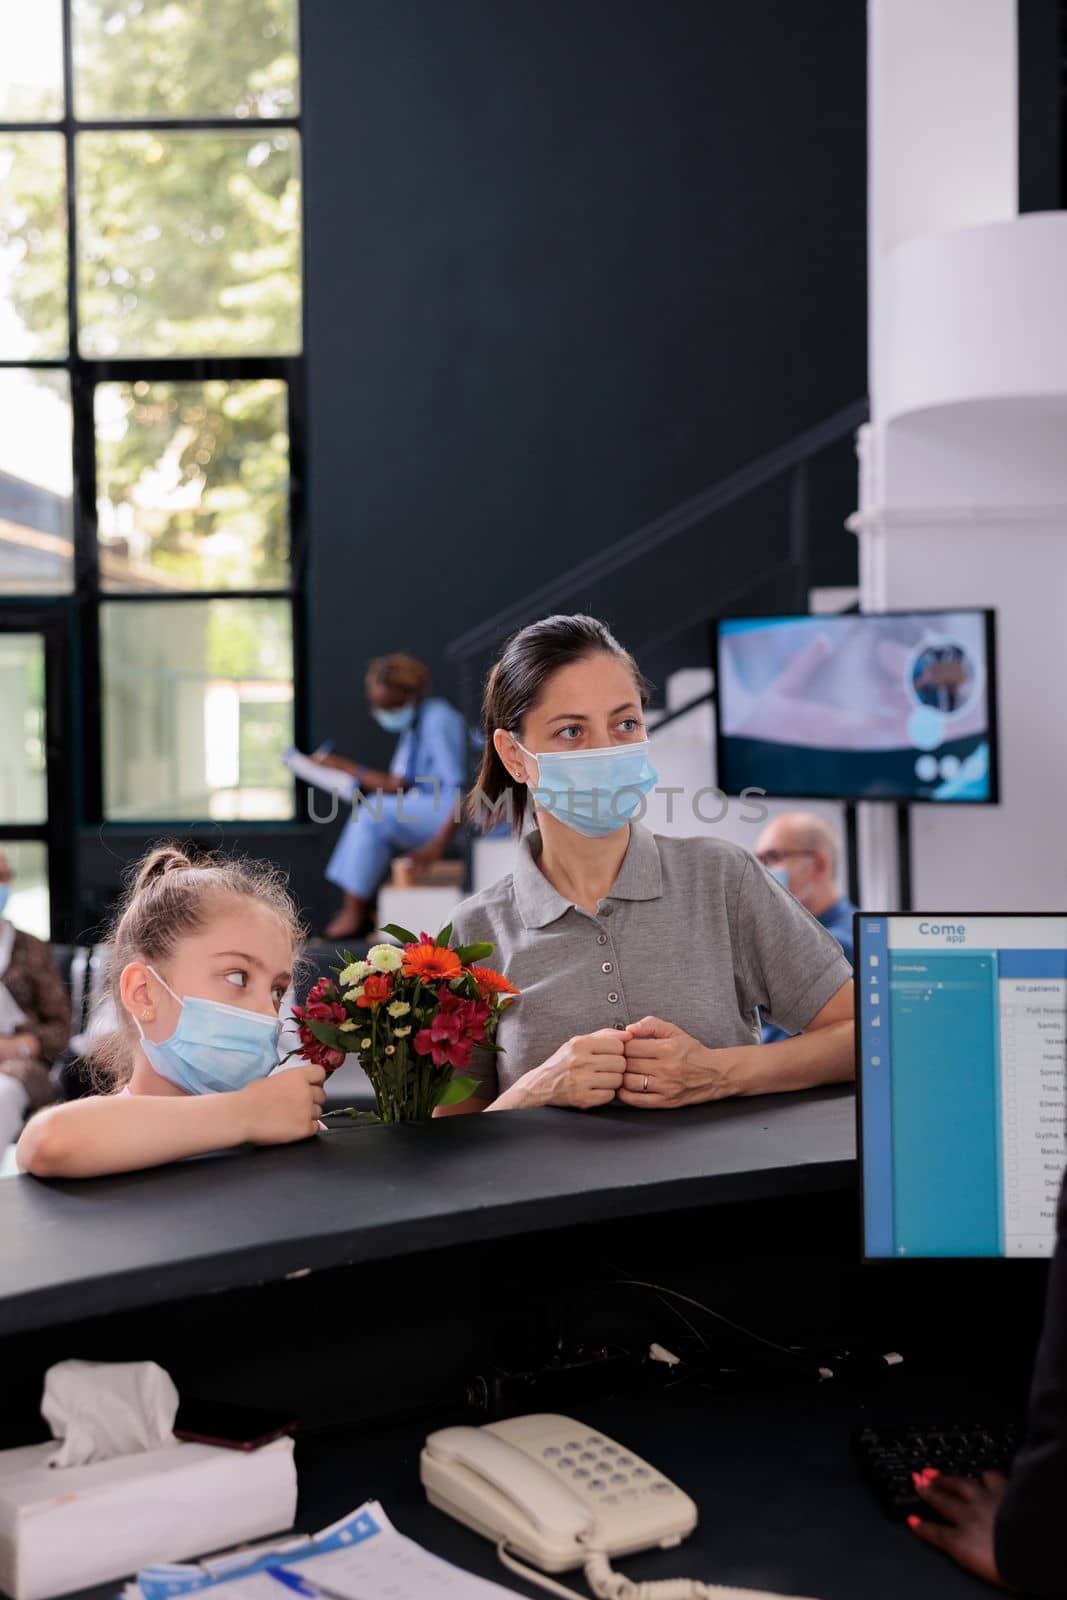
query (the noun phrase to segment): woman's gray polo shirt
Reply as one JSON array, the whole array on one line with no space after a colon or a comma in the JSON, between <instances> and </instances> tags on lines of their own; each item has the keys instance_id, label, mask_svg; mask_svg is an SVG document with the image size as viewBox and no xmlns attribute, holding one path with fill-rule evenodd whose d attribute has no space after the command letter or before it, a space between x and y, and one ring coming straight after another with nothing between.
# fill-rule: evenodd
<instances>
[{"instance_id":1,"label":"woman's gray polo shirt","mask_svg":"<svg viewBox=\"0 0 1067 1600\"><path fill-rule=\"evenodd\" d=\"M851 968L833 937L743 848L717 838L660 836L632 822L629 845L616 880L593 917L555 890L538 868L541 834L535 829L523 838L515 871L462 903L455 914L453 944L488 941L496 947L485 963L504 973L523 992L502 1020L498 1038L503 1055L478 1050L470 1072L484 1083L480 1093L491 1099L546 1059L569 1038L655 1015L678 1026L710 1048L759 1043L758 1011L789 1033L800 1032L851 976Z\"/></svg>"}]
</instances>

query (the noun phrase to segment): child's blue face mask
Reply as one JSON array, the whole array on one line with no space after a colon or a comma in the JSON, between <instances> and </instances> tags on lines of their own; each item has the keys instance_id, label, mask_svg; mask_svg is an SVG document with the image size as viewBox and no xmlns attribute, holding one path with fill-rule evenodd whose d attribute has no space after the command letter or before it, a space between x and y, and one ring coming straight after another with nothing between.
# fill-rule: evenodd
<instances>
[{"instance_id":1,"label":"child's blue face mask","mask_svg":"<svg viewBox=\"0 0 1067 1600\"><path fill-rule=\"evenodd\" d=\"M189 1094L236 1091L267 1075L278 1064L278 1042L281 1024L278 1018L195 996L179 997L151 965L147 969L178 1002L181 1009L175 1030L167 1040L156 1042L148 1039L135 1016L143 1053L156 1072Z\"/></svg>"},{"instance_id":2,"label":"child's blue face mask","mask_svg":"<svg viewBox=\"0 0 1067 1600\"><path fill-rule=\"evenodd\" d=\"M599 749L562 752L532 753L516 741L520 750L538 765L539 780L532 792L537 803L566 825L588 837L603 837L627 825L659 778L648 758L648 740Z\"/></svg>"},{"instance_id":3,"label":"child's blue face mask","mask_svg":"<svg viewBox=\"0 0 1067 1600\"><path fill-rule=\"evenodd\" d=\"M7 882L0 885L0 916L2 916L8 904L10 895L10 886Z\"/></svg>"}]
</instances>

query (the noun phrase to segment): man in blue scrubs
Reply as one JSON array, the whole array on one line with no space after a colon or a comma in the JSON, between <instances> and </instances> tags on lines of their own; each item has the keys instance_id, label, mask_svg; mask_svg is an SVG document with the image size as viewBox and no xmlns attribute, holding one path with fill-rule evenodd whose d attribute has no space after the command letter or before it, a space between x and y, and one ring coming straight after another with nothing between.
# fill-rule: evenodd
<instances>
[{"instance_id":1,"label":"man in blue scrubs","mask_svg":"<svg viewBox=\"0 0 1067 1600\"><path fill-rule=\"evenodd\" d=\"M789 812L774 818L758 837L754 853L765 867L836 939L850 964L853 959L853 914L856 908L839 887L839 845L835 832L823 819L811 813ZM763 1022L762 1042L772 1042L789 1036L768 1022Z\"/></svg>"}]
</instances>

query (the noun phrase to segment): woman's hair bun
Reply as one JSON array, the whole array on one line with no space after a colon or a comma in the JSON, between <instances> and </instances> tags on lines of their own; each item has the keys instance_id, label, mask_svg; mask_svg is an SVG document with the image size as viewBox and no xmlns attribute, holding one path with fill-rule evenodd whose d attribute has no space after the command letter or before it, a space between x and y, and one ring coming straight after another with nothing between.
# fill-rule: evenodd
<instances>
[{"instance_id":1,"label":"woman's hair bun","mask_svg":"<svg viewBox=\"0 0 1067 1600\"><path fill-rule=\"evenodd\" d=\"M179 846L172 844L163 844L152 850L143 860L133 886L133 893L137 894L169 873L191 869L195 864Z\"/></svg>"}]
</instances>

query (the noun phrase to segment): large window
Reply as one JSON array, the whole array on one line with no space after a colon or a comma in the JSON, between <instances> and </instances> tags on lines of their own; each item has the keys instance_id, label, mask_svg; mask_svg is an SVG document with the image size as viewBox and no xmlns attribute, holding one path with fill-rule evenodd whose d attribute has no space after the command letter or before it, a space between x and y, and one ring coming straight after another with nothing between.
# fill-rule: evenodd
<instances>
[{"instance_id":1,"label":"large window","mask_svg":"<svg viewBox=\"0 0 1067 1600\"><path fill-rule=\"evenodd\" d=\"M303 502L296 470L303 454L301 145L299 123L298 0L0 0L0 610L49 598L68 613L81 724L69 747L80 752L85 821L283 821L294 816L294 791L279 758L300 727L299 616ZM0 832L34 804L33 655L11 642L0 670L19 684L19 767L0 800Z\"/></svg>"}]
</instances>

